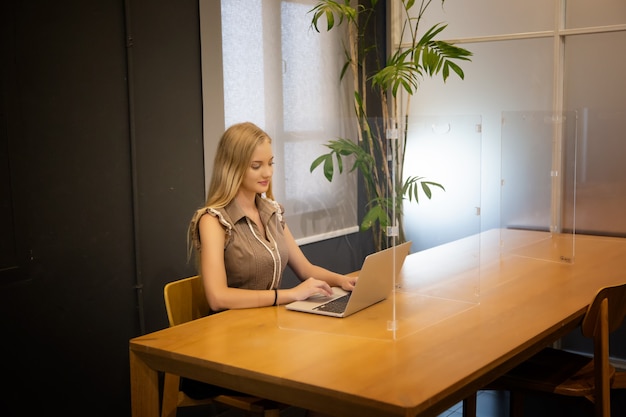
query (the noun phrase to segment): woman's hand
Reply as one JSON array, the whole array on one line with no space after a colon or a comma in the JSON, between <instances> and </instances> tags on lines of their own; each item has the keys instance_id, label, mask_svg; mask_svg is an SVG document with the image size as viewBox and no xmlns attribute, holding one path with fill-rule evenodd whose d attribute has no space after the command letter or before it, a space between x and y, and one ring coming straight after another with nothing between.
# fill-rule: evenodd
<instances>
[{"instance_id":1,"label":"woman's hand","mask_svg":"<svg viewBox=\"0 0 626 417\"><path fill-rule=\"evenodd\" d=\"M352 291L354 288L357 282L358 278L357 276L348 276L346 275L342 278L340 287L344 290L347 291Z\"/></svg>"},{"instance_id":2,"label":"woman's hand","mask_svg":"<svg viewBox=\"0 0 626 417\"><path fill-rule=\"evenodd\" d=\"M296 301L301 301L306 299L314 295L331 296L333 293L331 288L329 284L324 281L316 279L311 277L307 279L295 287L291 289L292 295Z\"/></svg>"}]
</instances>

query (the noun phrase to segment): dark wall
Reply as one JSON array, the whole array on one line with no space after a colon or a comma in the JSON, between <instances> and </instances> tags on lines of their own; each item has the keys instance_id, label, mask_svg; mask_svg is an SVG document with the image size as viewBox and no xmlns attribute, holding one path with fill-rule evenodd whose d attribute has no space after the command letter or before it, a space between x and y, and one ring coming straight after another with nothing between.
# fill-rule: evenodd
<instances>
[{"instance_id":1,"label":"dark wall","mask_svg":"<svg viewBox=\"0 0 626 417\"><path fill-rule=\"evenodd\" d=\"M5 356L2 365L3 374L8 376L9 394L1 397L8 415L32 415L48 408L70 415L90 404L101 404L103 412L114 413L129 395L124 391L128 378L123 366L127 352L123 342L138 331L134 285L134 247L131 160L128 132L129 119L124 38L124 7L120 1L81 2L5 1L8 36L3 42L3 92L6 128L3 143L7 150L10 173L9 197L15 218L16 259L18 274L3 277L2 304ZM109 401L103 401L103 392L108 392Z\"/></svg>"},{"instance_id":2,"label":"dark wall","mask_svg":"<svg viewBox=\"0 0 626 417\"><path fill-rule=\"evenodd\" d=\"M3 356L0 370L6 387L0 398L0 416L27 416L39 414L121 416L130 414L128 359L128 339L167 326L161 290L166 282L196 273L186 254L186 227L191 214L203 202L204 182L198 0L59 0L9 0L2 3L2 74L0 144L0 283ZM305 251L312 261L342 272L356 269L363 254L356 235L307 246Z\"/></svg>"},{"instance_id":3,"label":"dark wall","mask_svg":"<svg viewBox=\"0 0 626 417\"><path fill-rule=\"evenodd\" d=\"M162 292L164 283L195 271L191 263L187 263L186 228L192 212L204 201L204 174L203 155L199 25L197 0L173 1L131 0L129 30L133 39L129 54L131 110L135 122L131 124L131 143L134 135L136 159L136 190L135 194L137 246L137 277L143 287L146 329L150 331L165 326Z\"/></svg>"},{"instance_id":4,"label":"dark wall","mask_svg":"<svg viewBox=\"0 0 626 417\"><path fill-rule=\"evenodd\" d=\"M0 415L33 415L47 409L62 415L129 415L128 339L145 331L166 327L162 290L164 282L194 273L186 261L185 230L190 213L203 199L203 180L200 61L197 1L133 1L126 4L121 0L12 1L3 3L2 84L2 176L3 254L0 275L3 340L2 375L11 388L1 396Z\"/></svg>"}]
</instances>

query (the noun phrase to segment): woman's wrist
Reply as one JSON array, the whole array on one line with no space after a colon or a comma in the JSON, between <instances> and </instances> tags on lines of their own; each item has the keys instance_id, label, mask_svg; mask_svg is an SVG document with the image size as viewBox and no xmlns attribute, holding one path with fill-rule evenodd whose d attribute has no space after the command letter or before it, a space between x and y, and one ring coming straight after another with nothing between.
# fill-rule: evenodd
<instances>
[{"instance_id":1,"label":"woman's wrist","mask_svg":"<svg viewBox=\"0 0 626 417\"><path fill-rule=\"evenodd\" d=\"M294 292L294 288L282 288L277 290L277 306L284 305L282 304L287 304L296 300L297 299Z\"/></svg>"},{"instance_id":2,"label":"woman's wrist","mask_svg":"<svg viewBox=\"0 0 626 417\"><path fill-rule=\"evenodd\" d=\"M278 294L278 289L275 289L273 290L274 294L274 299L273 306L275 306L279 305Z\"/></svg>"}]
</instances>

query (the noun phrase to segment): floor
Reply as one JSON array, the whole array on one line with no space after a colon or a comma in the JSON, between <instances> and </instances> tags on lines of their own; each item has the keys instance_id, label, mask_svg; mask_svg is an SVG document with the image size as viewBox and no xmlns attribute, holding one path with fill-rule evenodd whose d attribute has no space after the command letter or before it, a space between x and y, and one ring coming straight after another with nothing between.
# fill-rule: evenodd
<instances>
[{"instance_id":1,"label":"floor","mask_svg":"<svg viewBox=\"0 0 626 417\"><path fill-rule=\"evenodd\" d=\"M576 398L566 398L551 396L526 396L525 401L525 416L536 417L593 417L593 408L587 400ZM477 417L508 417L508 394L500 391L479 391L477 399ZM178 413L178 417L246 417L243 412L232 410L187 410L181 409ZM615 390L612 395L612 411L611 415L619 417L626 416L626 390ZM306 417L306 411L290 406L281 412L281 417ZM462 403L459 403L437 417L462 417Z\"/></svg>"}]
</instances>

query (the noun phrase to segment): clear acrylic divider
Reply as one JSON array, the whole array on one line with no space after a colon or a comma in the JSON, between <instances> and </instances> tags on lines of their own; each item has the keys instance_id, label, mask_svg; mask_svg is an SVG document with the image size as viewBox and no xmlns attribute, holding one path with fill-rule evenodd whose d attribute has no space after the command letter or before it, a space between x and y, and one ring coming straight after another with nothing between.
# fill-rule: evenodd
<instances>
[{"instance_id":1,"label":"clear acrylic divider","mask_svg":"<svg viewBox=\"0 0 626 417\"><path fill-rule=\"evenodd\" d=\"M539 111L502 112L501 157L501 224L499 240L501 256L513 256L537 260L565 263L574 263L575 249L575 209L577 134L577 116L575 112L556 113Z\"/></svg>"},{"instance_id":2,"label":"clear acrylic divider","mask_svg":"<svg viewBox=\"0 0 626 417\"><path fill-rule=\"evenodd\" d=\"M583 234L602 236L611 236L626 237L626 218L624 214L626 205L626 165L624 161L624 132L626 125L626 104L624 107L584 108L578 111L578 134L575 171L576 175L575 189L566 188L566 201L572 202L575 193L576 223L576 233L579 237ZM564 222L564 228L573 228L572 223ZM580 244L577 253L582 256ZM571 168L566 174L573 176Z\"/></svg>"},{"instance_id":3,"label":"clear acrylic divider","mask_svg":"<svg viewBox=\"0 0 626 417\"><path fill-rule=\"evenodd\" d=\"M386 299L344 318L331 317L288 310L284 305L277 309L278 325L284 329L325 333L392 341L404 337L477 305L480 298L480 239L481 141L481 118L477 116L434 116L414 118L406 130L385 124L379 119L370 121L373 141L387 147L387 175L383 195L393 209L388 214L392 220L387 231L390 237L383 242L383 248L388 246L396 262L375 278L381 286L389 286ZM416 184L419 202L401 196L402 185L411 178L419 177ZM400 254L399 245L406 240L412 241L411 252L401 268L396 264ZM440 183L445 190L431 184L432 199L428 199L420 182ZM405 154L402 181L396 181L400 174L397 161ZM344 170L350 170L353 162L344 161Z\"/></svg>"},{"instance_id":4,"label":"clear acrylic divider","mask_svg":"<svg viewBox=\"0 0 626 417\"><path fill-rule=\"evenodd\" d=\"M475 306L480 302L481 280L480 268L481 248L481 185L482 117L474 115L414 117L409 126L404 177L423 177L423 181L431 181L441 184L445 190L431 186L432 195L430 199L420 192L418 202L404 200L404 225L407 239L413 242L412 255L406 260L395 295L403 301L396 303L400 337L407 335L446 319Z\"/></svg>"}]
</instances>

